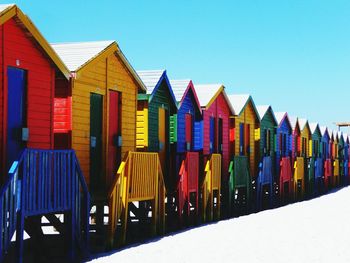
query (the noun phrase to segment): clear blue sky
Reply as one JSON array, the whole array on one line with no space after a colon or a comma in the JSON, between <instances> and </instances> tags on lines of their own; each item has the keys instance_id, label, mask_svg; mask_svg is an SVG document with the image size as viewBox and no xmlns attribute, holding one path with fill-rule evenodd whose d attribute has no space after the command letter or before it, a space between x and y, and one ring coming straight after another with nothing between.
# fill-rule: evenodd
<instances>
[{"instance_id":1,"label":"clear blue sky","mask_svg":"<svg viewBox=\"0 0 350 263\"><path fill-rule=\"evenodd\" d=\"M175 1L157 0L140 1L86 0L59 1L57 0L13 1L27 14L50 42L59 42L115 39L135 69L153 69L166 68L170 79L191 78L196 83L224 83L228 93L250 93L257 104L272 104L274 111L287 111L290 115L301 116L331 127L334 121L350 121L350 0L252 0L206 1L179 0Z\"/></svg>"}]
</instances>

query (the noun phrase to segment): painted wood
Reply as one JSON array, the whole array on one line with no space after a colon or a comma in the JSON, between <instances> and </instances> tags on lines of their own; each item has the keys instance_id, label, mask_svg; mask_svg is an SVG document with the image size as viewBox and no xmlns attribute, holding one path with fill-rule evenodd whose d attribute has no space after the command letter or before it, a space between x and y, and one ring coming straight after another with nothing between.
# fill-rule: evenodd
<instances>
[{"instance_id":1,"label":"painted wood","mask_svg":"<svg viewBox=\"0 0 350 263\"><path fill-rule=\"evenodd\" d=\"M0 68L2 72L0 80L4 85L0 88L0 115L3 121L0 124L0 158L1 160L0 169L4 175L6 163L7 145L8 95L10 92L8 85L8 67L14 67L20 69L25 70L27 75L26 80L26 89L25 93L27 98L25 106L26 115L25 120L26 125L29 129L29 137L26 146L31 147L49 149L53 147L53 95L55 84L55 78L63 76L52 61L46 54L40 46L26 31L24 26L15 18L11 18L0 26Z\"/></svg>"},{"instance_id":2,"label":"painted wood","mask_svg":"<svg viewBox=\"0 0 350 263\"><path fill-rule=\"evenodd\" d=\"M291 127L288 115L285 115L285 116L279 124L276 131L276 137L275 141L276 151L276 175L280 177L281 167L281 161L285 158L289 157L289 161L294 161L291 159L292 151L292 127ZM291 165L287 166L291 168ZM287 169L289 168L284 168Z\"/></svg>"},{"instance_id":3,"label":"painted wood","mask_svg":"<svg viewBox=\"0 0 350 263\"><path fill-rule=\"evenodd\" d=\"M103 106L102 95L91 93L90 96L90 165L91 183L90 188L93 193L97 191L101 191L103 189L104 185L102 173L102 124L103 112L102 114Z\"/></svg>"},{"instance_id":4,"label":"painted wood","mask_svg":"<svg viewBox=\"0 0 350 263\"><path fill-rule=\"evenodd\" d=\"M7 68L8 84L8 88L9 90L7 100L8 104L7 133L7 164L6 169L10 168L12 162L18 159L22 151L25 146L25 143L22 139L22 128L26 128L26 73L24 70L10 67Z\"/></svg>"},{"instance_id":5,"label":"painted wood","mask_svg":"<svg viewBox=\"0 0 350 263\"><path fill-rule=\"evenodd\" d=\"M243 155L248 156L249 162L250 172L253 179L257 176L257 171L259 147L259 141L255 141L255 130L259 128L259 118L257 114L254 109L254 107L251 100L249 100L245 107L237 117L235 117L235 141L236 139L235 148L235 155Z\"/></svg>"},{"instance_id":6,"label":"painted wood","mask_svg":"<svg viewBox=\"0 0 350 263\"><path fill-rule=\"evenodd\" d=\"M200 140L202 140L201 132L198 128L198 124L201 120L200 110L197 105L194 94L193 89L195 89L191 85L186 95L181 102L181 106L178 110L177 117L177 153L183 153L189 150L201 150ZM189 149L186 147L190 146Z\"/></svg>"},{"instance_id":7,"label":"painted wood","mask_svg":"<svg viewBox=\"0 0 350 263\"><path fill-rule=\"evenodd\" d=\"M106 184L111 185L115 176L115 172L118 168L117 166L120 162L122 157L121 156L121 151L120 138L120 114L121 116L120 107L120 93L115 91L109 91L109 98L108 131L108 144L107 165Z\"/></svg>"},{"instance_id":8,"label":"painted wood","mask_svg":"<svg viewBox=\"0 0 350 263\"><path fill-rule=\"evenodd\" d=\"M166 131L166 117L167 113L165 109L161 108L159 108L158 114L158 134L159 144L158 142L159 148L159 156L160 162L162 166L162 170L165 171L169 168L166 166L167 150L168 145L167 142L168 137Z\"/></svg>"},{"instance_id":9,"label":"painted wood","mask_svg":"<svg viewBox=\"0 0 350 263\"><path fill-rule=\"evenodd\" d=\"M219 134L218 127L219 118L222 119L222 172L222 182L224 183L228 182L228 168L230 159L229 152L229 120L231 112L228 102L222 92L213 100L213 101L208 108L202 108L203 124L203 154L207 155L211 153L219 153L218 144L218 136L211 137L210 133L211 134ZM214 129L213 133L208 132L210 129ZM211 124L211 122L215 122Z\"/></svg>"},{"instance_id":10,"label":"painted wood","mask_svg":"<svg viewBox=\"0 0 350 263\"><path fill-rule=\"evenodd\" d=\"M79 70L71 80L71 84L65 97L72 96L72 118L71 147L75 149L84 175L90 186L90 93L98 94L102 96L103 103L102 116L102 174L101 181L108 180L108 157L109 147L115 147L109 143L110 137L108 136L109 126L109 119L108 117L110 104L109 91L115 91L120 93L120 133L122 144L120 150L121 157L129 151L135 151L136 141L136 125L137 93L140 88L122 58L117 54L117 46L116 46L101 53ZM54 134L56 139L58 134ZM115 164L118 168L119 163Z\"/></svg>"}]
</instances>

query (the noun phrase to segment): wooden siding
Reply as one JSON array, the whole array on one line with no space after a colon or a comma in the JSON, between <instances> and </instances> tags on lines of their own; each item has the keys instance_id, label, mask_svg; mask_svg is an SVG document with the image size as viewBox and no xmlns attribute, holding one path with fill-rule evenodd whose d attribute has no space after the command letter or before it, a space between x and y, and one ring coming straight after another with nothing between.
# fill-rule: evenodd
<instances>
[{"instance_id":1,"label":"wooden siding","mask_svg":"<svg viewBox=\"0 0 350 263\"><path fill-rule=\"evenodd\" d=\"M292 134L292 129L289 123L287 118L284 118L282 122L279 126L276 131L276 145L275 143L276 151L276 175L279 175L280 171L280 162L282 158L282 154L280 150L280 143L281 145L280 135L286 135L287 139L286 142L286 146L287 156L285 157L290 157L292 150L292 142L291 137L292 139L291 132Z\"/></svg>"},{"instance_id":2,"label":"wooden siding","mask_svg":"<svg viewBox=\"0 0 350 263\"><path fill-rule=\"evenodd\" d=\"M136 105L138 87L132 76L123 63L113 52L108 53L103 53L93 61L88 64L76 74L76 78L72 80L72 148L75 149L84 175L89 185L90 181L89 167L90 161L90 93L95 93L103 96L103 134L102 138L103 144L103 173L105 173L107 168L107 159L106 157L108 141L107 130L108 132L108 115L109 96L107 90L113 90L121 93L121 137L122 135L121 160L127 151L134 151L136 138Z\"/></svg>"},{"instance_id":3,"label":"wooden siding","mask_svg":"<svg viewBox=\"0 0 350 263\"><path fill-rule=\"evenodd\" d=\"M312 151L314 157L319 157L319 155L321 152L321 144L322 136L319 130L320 129L316 129L314 133L313 133L311 137L312 139L312 147L311 151ZM318 143L318 150L317 148L315 153L314 151L316 150L314 148L316 144L315 142L317 141Z\"/></svg>"},{"instance_id":4,"label":"wooden siding","mask_svg":"<svg viewBox=\"0 0 350 263\"><path fill-rule=\"evenodd\" d=\"M275 140L276 128L274 118L271 111L271 107L260 122L260 129L261 133L260 140L260 150L259 152L260 156L260 160L261 160L265 153L264 152L264 147L266 139L264 135L266 130L270 130L270 153L266 153L274 160L275 154Z\"/></svg>"},{"instance_id":5,"label":"wooden siding","mask_svg":"<svg viewBox=\"0 0 350 263\"><path fill-rule=\"evenodd\" d=\"M249 142L250 154L249 158L250 172L253 179L257 176L257 168L258 162L257 157L259 149L259 142L255 140L255 129L258 129L260 124L259 123L258 118L254 110L253 106L251 102L249 102L244 109L242 113L235 118L235 154L240 156L240 129L239 125L243 122L246 128L246 125L250 125L250 129L249 133L250 135Z\"/></svg>"},{"instance_id":6,"label":"wooden siding","mask_svg":"<svg viewBox=\"0 0 350 263\"><path fill-rule=\"evenodd\" d=\"M222 93L217 96L215 100L210 106L207 110L203 110L202 117L203 115L203 130L202 128L203 136L203 151L204 155L210 154L210 136L209 132L210 122L210 117L214 117L216 121L216 134L218 134L218 119L221 118L222 120L223 135L222 140L223 140L222 159L222 181L225 182L228 180L228 168L230 159L229 150L229 119L231 114L229 105ZM218 136L216 136L215 140L218 140ZM217 150L213 152L218 152Z\"/></svg>"},{"instance_id":7,"label":"wooden siding","mask_svg":"<svg viewBox=\"0 0 350 263\"><path fill-rule=\"evenodd\" d=\"M34 41L27 36L25 30L17 24L14 18L0 26L0 43L1 55L0 60L2 73L0 79L2 86L0 90L0 112L1 118L0 127L1 153L1 170L4 169L7 135L6 134L7 112L7 66L16 67L27 71L27 117L27 126L29 129L29 140L26 147L49 149L53 147L53 102L55 79L55 67L51 61Z\"/></svg>"},{"instance_id":8,"label":"wooden siding","mask_svg":"<svg viewBox=\"0 0 350 263\"><path fill-rule=\"evenodd\" d=\"M194 122L199 120L200 118L199 110L196 105L197 105L194 96L192 89L190 89L187 93L178 111L177 116L177 132L177 152L180 153L186 152L186 127L185 118L186 114L190 113L192 116L192 138L191 147L193 150L194 144L194 129L195 127Z\"/></svg>"},{"instance_id":9,"label":"wooden siding","mask_svg":"<svg viewBox=\"0 0 350 263\"><path fill-rule=\"evenodd\" d=\"M148 146L148 150L152 152L159 152L158 123L158 109L163 107L167 112L167 117L166 130L169 131L169 125L170 115L175 114L176 112L175 106L172 101L169 89L165 80L163 80L159 87L153 96L151 101L149 103L148 107L149 111L148 118L149 120L148 125L149 129L148 136L149 134ZM170 143L169 137L168 135L166 148L170 149L169 145Z\"/></svg>"},{"instance_id":10,"label":"wooden siding","mask_svg":"<svg viewBox=\"0 0 350 263\"><path fill-rule=\"evenodd\" d=\"M305 138L306 140L306 147L305 145L306 149L306 156L304 157L310 157L310 149L309 149L310 147L311 133L308 125L306 125L301 132L301 138L300 142L302 145L302 139ZM300 144L300 149L302 149L302 147Z\"/></svg>"}]
</instances>

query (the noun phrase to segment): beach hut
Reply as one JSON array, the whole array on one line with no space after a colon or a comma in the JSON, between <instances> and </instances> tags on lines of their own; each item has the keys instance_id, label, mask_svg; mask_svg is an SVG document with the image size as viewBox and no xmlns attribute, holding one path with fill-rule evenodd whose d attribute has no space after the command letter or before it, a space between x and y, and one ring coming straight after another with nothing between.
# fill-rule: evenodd
<instances>
[{"instance_id":1,"label":"beach hut","mask_svg":"<svg viewBox=\"0 0 350 263\"><path fill-rule=\"evenodd\" d=\"M0 182L6 179L8 169L14 161L19 158L24 148L31 148L52 149L54 144L52 124L53 122L53 102L55 90L59 81L68 83L69 75L69 71L62 61L30 20L16 5L11 4L9 5L0 5L1 57L1 78L2 84L0 90L0 95L1 99L0 110L1 119L0 126L0 172L1 170Z\"/></svg>"},{"instance_id":2,"label":"beach hut","mask_svg":"<svg viewBox=\"0 0 350 263\"><path fill-rule=\"evenodd\" d=\"M260 160L259 167L259 172L257 180L257 204L258 208L263 208L263 197L267 191L269 194L269 207L272 207L274 193L273 188L274 190L275 168L275 145L276 128L278 125L277 121L271 106L267 105L261 105L257 107L260 118L260 145L259 156ZM268 185L268 191L265 189Z\"/></svg>"},{"instance_id":3,"label":"beach hut","mask_svg":"<svg viewBox=\"0 0 350 263\"><path fill-rule=\"evenodd\" d=\"M184 215L188 217L190 216L190 208L193 207L194 218L196 219L199 211L198 200L199 195L198 191L199 171L199 153L202 149L202 126L203 124L200 104L193 84L191 80L170 80L170 83L177 102L178 111L177 112L177 131L176 154L175 159L176 157L176 174L178 177L176 181L177 189L177 210L181 220Z\"/></svg>"},{"instance_id":4,"label":"beach hut","mask_svg":"<svg viewBox=\"0 0 350 263\"><path fill-rule=\"evenodd\" d=\"M105 200L108 189L112 183L122 158L127 152L135 150L136 110L137 93L145 91L145 86L125 57L118 45L115 41L94 41L90 42L55 43L51 45L68 67L72 75L69 86L61 85L55 94L55 121L54 125L55 135L55 148L59 149L70 147L75 150L80 161L82 169L94 198Z\"/></svg>"},{"instance_id":5,"label":"beach hut","mask_svg":"<svg viewBox=\"0 0 350 263\"><path fill-rule=\"evenodd\" d=\"M35 258L50 256L42 248L46 239L41 227L41 219L44 215L48 220L45 225L53 225L58 229L56 237L66 238L67 242L60 247L68 250L73 261L78 245L82 252L85 251L86 242L79 242L90 234L86 232L88 221L87 210L89 205L88 194L81 172L76 167L80 165L76 161L74 152L68 149L60 152L54 151L53 125L54 121L54 95L61 83L69 84L70 72L65 65L33 23L15 4L0 5L0 54L1 60L0 67L1 73L0 102L0 183L2 187L0 193L0 262L23 262L24 238L24 229L29 236L26 242L31 248L29 254ZM63 223L57 219L56 214L70 215L70 222L65 215ZM62 165L67 161L75 164L69 167ZM15 254L8 251L10 247L16 247ZM16 245L11 244L16 230ZM72 181L76 182L76 188L70 186ZM14 258L8 258L12 253ZM80 199L83 195L86 199ZM81 229L85 234L80 233Z\"/></svg>"},{"instance_id":6,"label":"beach hut","mask_svg":"<svg viewBox=\"0 0 350 263\"><path fill-rule=\"evenodd\" d=\"M301 143L301 131L299 126L299 122L297 117L289 116L292 127L292 163L293 165L296 159L296 158L301 156L301 151L300 147Z\"/></svg>"},{"instance_id":7,"label":"beach hut","mask_svg":"<svg viewBox=\"0 0 350 263\"><path fill-rule=\"evenodd\" d=\"M322 158L323 162L324 185L324 191L326 191L331 187L332 181L332 177L333 173L332 168L331 154L330 141L330 135L327 127L325 126L321 126L320 129L322 137L321 139L320 156Z\"/></svg>"},{"instance_id":8,"label":"beach hut","mask_svg":"<svg viewBox=\"0 0 350 263\"><path fill-rule=\"evenodd\" d=\"M339 152L339 147L338 142L339 144L338 132L336 131L332 131L331 141L332 149L332 157L333 175L333 181L332 186L334 187L338 187L340 182L340 177L339 179L340 173Z\"/></svg>"},{"instance_id":9,"label":"beach hut","mask_svg":"<svg viewBox=\"0 0 350 263\"><path fill-rule=\"evenodd\" d=\"M344 161L344 184L347 185L349 184L349 138L347 134L343 134L344 140L344 147L343 151Z\"/></svg>"},{"instance_id":10,"label":"beach hut","mask_svg":"<svg viewBox=\"0 0 350 263\"><path fill-rule=\"evenodd\" d=\"M138 94L138 115L143 117L138 117L137 126L137 151L158 152L167 191L167 208L169 212L175 213L175 205L176 183L178 177L175 170L175 162L172 157L176 155L177 129L177 104L166 70L143 70L137 72L146 87L146 94Z\"/></svg>"},{"instance_id":11,"label":"beach hut","mask_svg":"<svg viewBox=\"0 0 350 263\"><path fill-rule=\"evenodd\" d=\"M309 181L305 175L307 173L307 169L308 159L311 155L310 152L312 139L311 141L311 132L308 120L302 118L298 118L298 121L300 129L300 142L299 146L300 152L300 157L297 157L294 163L294 184L295 192L294 190L295 198L298 201L304 199L305 195L305 189L308 189L309 185Z\"/></svg>"},{"instance_id":12,"label":"beach hut","mask_svg":"<svg viewBox=\"0 0 350 263\"><path fill-rule=\"evenodd\" d=\"M202 111L203 125L203 140L204 174L204 178L202 178L204 193L203 202L203 215L207 218L211 219L213 214L213 207L216 207L215 213L217 220L220 215L220 196L222 192L222 198L227 198L228 168L230 159L229 152L229 147L230 143L229 138L229 126L230 116L233 115L233 110L229 102L225 91L225 87L221 84L204 84L202 85L195 85L195 87ZM221 191L221 185L224 186L223 192Z\"/></svg>"},{"instance_id":13,"label":"beach hut","mask_svg":"<svg viewBox=\"0 0 350 263\"><path fill-rule=\"evenodd\" d=\"M287 112L276 112L275 114L278 125L276 131L276 140L275 144L276 156L276 176L275 180L276 184L276 191L279 195L281 204L284 204L290 202L293 196L294 190L292 171L292 160L291 156L292 152L292 135L293 129Z\"/></svg>"},{"instance_id":14,"label":"beach hut","mask_svg":"<svg viewBox=\"0 0 350 263\"><path fill-rule=\"evenodd\" d=\"M337 136L338 134L338 151L339 169L339 181L340 185L344 185L345 184L344 171L344 156L345 142L343 134L341 131L338 131Z\"/></svg>"},{"instance_id":15,"label":"beach hut","mask_svg":"<svg viewBox=\"0 0 350 263\"><path fill-rule=\"evenodd\" d=\"M241 167L241 170L237 170L236 173L231 173L232 175L233 186L230 188L232 193L231 198L237 197L234 205L241 206L242 201L246 199L246 207L248 210L251 205L251 199L255 200L256 196L252 188L252 183L255 184L258 173L258 165L259 159L258 159L260 147L259 148L260 132L260 118L254 102L251 96L246 94L234 94L228 96L234 112L233 123L231 133L233 134L235 147L234 150L234 155L232 155L233 163L233 168L236 161L236 166ZM240 161L247 163L249 167L244 167L243 164L239 165L238 163L238 155ZM247 158L246 162L243 160Z\"/></svg>"},{"instance_id":16,"label":"beach hut","mask_svg":"<svg viewBox=\"0 0 350 263\"><path fill-rule=\"evenodd\" d=\"M311 156L309 159L308 167L309 189L309 193L312 197L316 194L320 195L324 188L323 175L323 168L324 164L323 160L321 156L321 148L322 134L318 123L310 123L311 135L312 140L310 152Z\"/></svg>"}]
</instances>

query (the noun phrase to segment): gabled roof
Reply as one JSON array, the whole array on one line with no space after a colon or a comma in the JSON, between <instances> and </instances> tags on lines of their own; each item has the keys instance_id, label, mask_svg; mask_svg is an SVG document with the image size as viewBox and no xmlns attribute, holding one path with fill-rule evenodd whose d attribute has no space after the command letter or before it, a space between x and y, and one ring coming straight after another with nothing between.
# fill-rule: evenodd
<instances>
[{"instance_id":1,"label":"gabled roof","mask_svg":"<svg viewBox=\"0 0 350 263\"><path fill-rule=\"evenodd\" d=\"M196 84L195 87L198 99L200 104L202 108L204 108L208 109L210 106L215 100L220 93L222 93L226 100L229 107L231 111L231 114L235 114L234 110L231 105L227 95L225 91L225 88L223 84Z\"/></svg>"},{"instance_id":2,"label":"gabled roof","mask_svg":"<svg viewBox=\"0 0 350 263\"><path fill-rule=\"evenodd\" d=\"M275 124L278 125L278 123L275 115L273 111L271 106L269 105L258 105L256 108L258 112L260 119L261 121L269 110L270 110L271 113L273 117Z\"/></svg>"},{"instance_id":3,"label":"gabled roof","mask_svg":"<svg viewBox=\"0 0 350 263\"><path fill-rule=\"evenodd\" d=\"M160 86L163 80L165 81L169 89L169 92L175 106L176 104L177 106L177 102L175 97L169 80L167 76L166 70L138 70L137 73L142 81L145 85L146 89L146 93L150 96L150 100L152 100L153 96Z\"/></svg>"},{"instance_id":4,"label":"gabled roof","mask_svg":"<svg viewBox=\"0 0 350 263\"><path fill-rule=\"evenodd\" d=\"M349 143L349 138L347 133L343 133L344 142L347 143Z\"/></svg>"},{"instance_id":5,"label":"gabled roof","mask_svg":"<svg viewBox=\"0 0 350 263\"><path fill-rule=\"evenodd\" d=\"M275 112L275 114L278 126L280 127L284 120L287 119L288 122L292 130L292 126L287 112Z\"/></svg>"},{"instance_id":6,"label":"gabled roof","mask_svg":"<svg viewBox=\"0 0 350 263\"><path fill-rule=\"evenodd\" d=\"M337 131L333 131L335 130L331 131L332 136L330 137L334 140L332 141L337 140L338 142L338 136Z\"/></svg>"},{"instance_id":7,"label":"gabled roof","mask_svg":"<svg viewBox=\"0 0 350 263\"><path fill-rule=\"evenodd\" d=\"M117 41L110 40L106 41L97 41L81 42L59 43L53 43L51 44L54 49L61 58L65 63L70 71L75 73L82 69L96 58L103 54L108 54L114 52L121 59L128 70L138 84L142 90L146 90L145 86L129 62L126 58L116 42Z\"/></svg>"},{"instance_id":8,"label":"gabled roof","mask_svg":"<svg viewBox=\"0 0 350 263\"><path fill-rule=\"evenodd\" d=\"M75 72L77 71L86 64L94 59L106 49L114 43L114 41L111 40L107 41L98 41L80 42L58 43L50 43L56 52L62 59L68 67L70 71Z\"/></svg>"},{"instance_id":9,"label":"gabled roof","mask_svg":"<svg viewBox=\"0 0 350 263\"><path fill-rule=\"evenodd\" d=\"M292 129L295 130L297 126L298 127L300 131L300 127L299 123L298 118L294 116L290 116L289 118L291 125Z\"/></svg>"},{"instance_id":10,"label":"gabled roof","mask_svg":"<svg viewBox=\"0 0 350 263\"><path fill-rule=\"evenodd\" d=\"M248 105L249 102L251 102L255 113L258 119L260 120L260 117L254 102L252 98L249 94L230 94L232 95L228 95L229 100L235 113L235 115L239 115L243 112L244 108Z\"/></svg>"},{"instance_id":11,"label":"gabled roof","mask_svg":"<svg viewBox=\"0 0 350 263\"><path fill-rule=\"evenodd\" d=\"M194 88L192 80L186 79L188 80L170 80L170 83L175 97L178 104L178 108L180 108L182 103L186 96L189 90L192 89L195 101L199 110L200 110L201 107L197 96L195 88Z\"/></svg>"},{"instance_id":12,"label":"gabled roof","mask_svg":"<svg viewBox=\"0 0 350 263\"><path fill-rule=\"evenodd\" d=\"M309 125L311 132L311 134L313 134L318 130L321 135L322 135L321 132L320 128L318 123L310 123Z\"/></svg>"},{"instance_id":13,"label":"gabled roof","mask_svg":"<svg viewBox=\"0 0 350 263\"><path fill-rule=\"evenodd\" d=\"M303 130L304 129L307 124L310 130L310 126L308 124L308 120L304 118L298 118L299 125L301 130Z\"/></svg>"},{"instance_id":14,"label":"gabled roof","mask_svg":"<svg viewBox=\"0 0 350 263\"><path fill-rule=\"evenodd\" d=\"M324 136L327 134L329 138L330 136L327 126L326 128L326 126L322 126L320 127L321 135Z\"/></svg>"},{"instance_id":15,"label":"gabled roof","mask_svg":"<svg viewBox=\"0 0 350 263\"><path fill-rule=\"evenodd\" d=\"M29 18L14 4L2 4L0 7L0 26L6 22L14 17L16 17L20 21L27 32L25 33L30 37L31 37L39 44L42 49L51 60L63 74L68 80L70 76L70 72L69 70L47 41L40 32L35 26Z\"/></svg>"},{"instance_id":16,"label":"gabled roof","mask_svg":"<svg viewBox=\"0 0 350 263\"><path fill-rule=\"evenodd\" d=\"M343 133L340 131L337 132L337 133L339 141L342 139L344 141Z\"/></svg>"}]
</instances>

